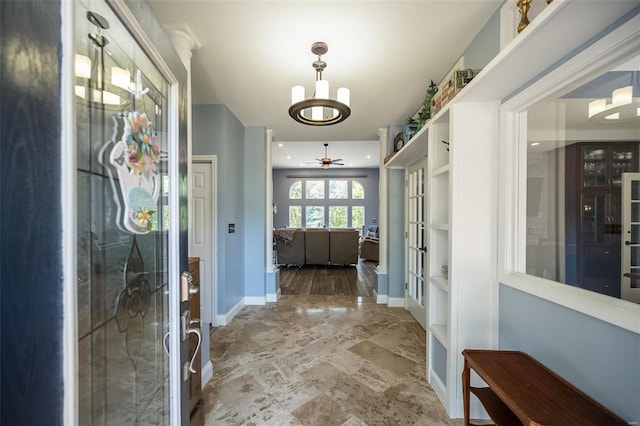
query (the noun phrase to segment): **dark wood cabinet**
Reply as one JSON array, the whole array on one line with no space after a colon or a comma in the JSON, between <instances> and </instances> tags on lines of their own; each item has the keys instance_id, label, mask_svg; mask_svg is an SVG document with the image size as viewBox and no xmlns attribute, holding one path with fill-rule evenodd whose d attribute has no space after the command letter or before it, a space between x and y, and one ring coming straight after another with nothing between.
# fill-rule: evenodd
<instances>
[{"instance_id":1,"label":"dark wood cabinet","mask_svg":"<svg viewBox=\"0 0 640 426\"><path fill-rule=\"evenodd\" d=\"M621 260L621 195L622 173L638 170L638 143L592 143L572 144L566 150L565 218L567 253L571 252L572 256L567 256L566 268L567 272L567 283L604 294L620 298Z\"/></svg>"},{"instance_id":2,"label":"dark wood cabinet","mask_svg":"<svg viewBox=\"0 0 640 426\"><path fill-rule=\"evenodd\" d=\"M203 403L201 379L201 351L198 350L193 363L196 372L189 375L189 394L190 416L190 426L204 426L204 418L202 410ZM200 270L198 257L189 257L189 272L193 278L192 286L197 287L198 291L190 295L189 308L192 320L200 320L201 316L200 311ZM189 358L190 360L198 344L197 336L191 334L189 345ZM200 323L191 326L200 328Z\"/></svg>"}]
</instances>

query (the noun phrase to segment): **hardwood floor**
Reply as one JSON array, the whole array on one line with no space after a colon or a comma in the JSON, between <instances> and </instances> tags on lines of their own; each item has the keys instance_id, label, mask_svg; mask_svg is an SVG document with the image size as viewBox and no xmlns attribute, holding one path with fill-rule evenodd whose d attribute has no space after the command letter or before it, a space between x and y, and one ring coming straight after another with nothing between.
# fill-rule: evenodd
<instances>
[{"instance_id":1,"label":"hardwood floor","mask_svg":"<svg viewBox=\"0 0 640 426\"><path fill-rule=\"evenodd\" d=\"M294 266L288 267L280 266L280 286L282 295L342 295L371 296L375 277L376 262L359 259L357 266L326 266L318 265L298 267Z\"/></svg>"}]
</instances>

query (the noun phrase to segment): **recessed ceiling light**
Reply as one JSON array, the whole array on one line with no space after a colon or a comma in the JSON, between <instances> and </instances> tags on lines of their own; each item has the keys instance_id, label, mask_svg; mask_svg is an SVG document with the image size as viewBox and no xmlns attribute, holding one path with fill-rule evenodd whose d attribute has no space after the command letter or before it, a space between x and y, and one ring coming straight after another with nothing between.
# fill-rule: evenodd
<instances>
[{"instance_id":1,"label":"recessed ceiling light","mask_svg":"<svg viewBox=\"0 0 640 426\"><path fill-rule=\"evenodd\" d=\"M348 164L351 166L353 166L353 163Z\"/></svg>"},{"instance_id":2,"label":"recessed ceiling light","mask_svg":"<svg viewBox=\"0 0 640 426\"><path fill-rule=\"evenodd\" d=\"M289 160L292 158L290 156L286 156L286 159Z\"/></svg>"},{"instance_id":3,"label":"recessed ceiling light","mask_svg":"<svg viewBox=\"0 0 640 426\"><path fill-rule=\"evenodd\" d=\"M278 143L278 147L281 147L279 148L283 147L283 143Z\"/></svg>"},{"instance_id":4,"label":"recessed ceiling light","mask_svg":"<svg viewBox=\"0 0 640 426\"><path fill-rule=\"evenodd\" d=\"M369 159L372 157L369 155L367 155L366 158Z\"/></svg>"},{"instance_id":5,"label":"recessed ceiling light","mask_svg":"<svg viewBox=\"0 0 640 426\"><path fill-rule=\"evenodd\" d=\"M533 142L535 143L531 143L530 146L537 146L541 144L538 142Z\"/></svg>"}]
</instances>

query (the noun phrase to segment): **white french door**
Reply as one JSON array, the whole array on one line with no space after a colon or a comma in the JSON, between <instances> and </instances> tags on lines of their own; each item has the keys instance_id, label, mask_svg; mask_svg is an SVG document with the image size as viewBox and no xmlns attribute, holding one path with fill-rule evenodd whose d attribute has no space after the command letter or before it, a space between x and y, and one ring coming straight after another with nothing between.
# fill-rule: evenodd
<instances>
[{"instance_id":1,"label":"white french door","mask_svg":"<svg viewBox=\"0 0 640 426\"><path fill-rule=\"evenodd\" d=\"M624 173L622 187L622 230L621 247L622 257L621 298L633 302L640 303L640 173Z\"/></svg>"},{"instance_id":2,"label":"white french door","mask_svg":"<svg viewBox=\"0 0 640 426\"><path fill-rule=\"evenodd\" d=\"M406 169L406 188L405 193L407 214L406 247L406 269L405 278L406 282L405 303L406 307L425 330L427 319L425 292L425 279L428 275L426 258L427 250L426 244L427 240L426 215L427 184L426 171L427 162L425 158Z\"/></svg>"}]
</instances>

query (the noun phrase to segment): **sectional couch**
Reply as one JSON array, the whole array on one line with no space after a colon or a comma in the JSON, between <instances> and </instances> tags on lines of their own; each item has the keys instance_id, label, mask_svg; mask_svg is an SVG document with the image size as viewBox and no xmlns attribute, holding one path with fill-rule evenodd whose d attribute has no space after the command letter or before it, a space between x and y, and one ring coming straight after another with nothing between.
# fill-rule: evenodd
<instances>
[{"instance_id":1,"label":"sectional couch","mask_svg":"<svg viewBox=\"0 0 640 426\"><path fill-rule=\"evenodd\" d=\"M359 234L357 230L345 228L298 228L294 230L288 228L284 230L274 229L274 235L276 243L277 259L278 264L285 265L346 265L358 263Z\"/></svg>"}]
</instances>

